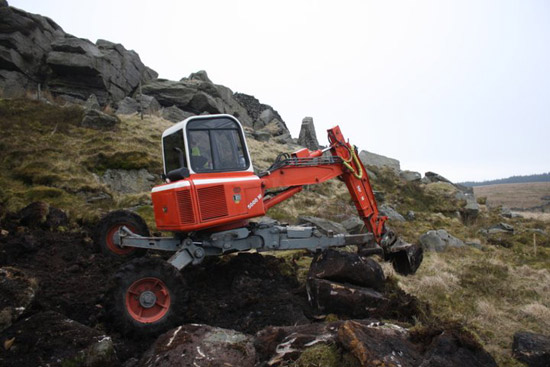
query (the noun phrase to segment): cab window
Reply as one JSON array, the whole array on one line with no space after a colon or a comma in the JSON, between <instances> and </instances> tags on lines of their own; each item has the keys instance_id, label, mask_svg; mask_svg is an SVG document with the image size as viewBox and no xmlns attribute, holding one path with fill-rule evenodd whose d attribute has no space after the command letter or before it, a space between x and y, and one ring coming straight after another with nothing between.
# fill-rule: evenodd
<instances>
[{"instance_id":1,"label":"cab window","mask_svg":"<svg viewBox=\"0 0 550 367\"><path fill-rule=\"evenodd\" d=\"M199 119L191 121L187 124L187 130L189 146L188 152L193 170L197 172L226 171L233 171L246 170L249 166L248 157L244 149L244 139L239 125L231 118L223 118L205 119Z\"/></svg>"},{"instance_id":2,"label":"cab window","mask_svg":"<svg viewBox=\"0 0 550 367\"><path fill-rule=\"evenodd\" d=\"M185 147L183 133L183 129L180 130L168 135L163 138L163 149L165 169L165 173L172 171L181 167L180 158L180 149L183 153L183 157L184 167L186 166L185 151Z\"/></svg>"}]
</instances>

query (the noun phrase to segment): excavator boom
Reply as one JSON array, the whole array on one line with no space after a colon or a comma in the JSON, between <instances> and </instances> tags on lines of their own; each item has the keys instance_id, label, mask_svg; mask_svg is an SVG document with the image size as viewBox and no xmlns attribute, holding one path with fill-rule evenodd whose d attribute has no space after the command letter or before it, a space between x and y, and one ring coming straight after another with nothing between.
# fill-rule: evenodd
<instances>
[{"instance_id":1,"label":"excavator boom","mask_svg":"<svg viewBox=\"0 0 550 367\"><path fill-rule=\"evenodd\" d=\"M358 157L356 148L346 141L338 125L328 130L329 147L323 150L311 151L307 149L302 149L294 153L288 158L284 160L279 160L266 171L260 174L264 191L264 205L267 209L301 191L304 185L317 184L339 176L345 184L360 218L364 221L367 231L373 234L373 239L383 251L385 259L393 262L399 273L410 274L416 271L422 260L422 249L418 246L409 244L397 238L394 233L386 228L385 223L388 217L380 215L371 185L365 167ZM279 187L289 187L275 195L265 194L265 190ZM363 252L368 253L376 252L376 248L366 247Z\"/></svg>"}]
</instances>

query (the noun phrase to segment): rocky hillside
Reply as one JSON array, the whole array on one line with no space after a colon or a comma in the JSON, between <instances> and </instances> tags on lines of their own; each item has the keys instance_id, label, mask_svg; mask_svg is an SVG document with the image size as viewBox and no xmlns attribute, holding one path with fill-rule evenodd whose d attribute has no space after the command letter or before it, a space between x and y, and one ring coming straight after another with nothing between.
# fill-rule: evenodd
<instances>
[{"instance_id":1,"label":"rocky hillside","mask_svg":"<svg viewBox=\"0 0 550 367\"><path fill-rule=\"evenodd\" d=\"M399 161L362 150L361 154L382 212L390 218L390 225L406 240L423 245L426 260L414 276L401 277L387 264L358 257L351 248L316 256L300 251L278 252L263 256L253 253L215 259L183 271L189 298L179 313L183 323L157 338L137 338L123 334L108 304L110 282L125 260L108 258L98 251L91 239L97 218L115 208L126 208L142 215L155 233L149 192L161 174L160 137L163 130L187 116L206 113L230 113L243 121L255 169L266 169L279 153L319 146L312 118L304 118L299 140L292 139L278 111L253 97L213 83L203 70L179 81L159 80L154 72L142 64L137 53L106 41L91 42L68 35L50 19L18 10L0 0L0 85L3 93L0 102L0 354L0 365L35 366L127 366L214 365L255 366L359 366L363 365L444 366L546 366L549 359L550 300L550 223L518 217L501 208L489 208L469 190L433 172L421 173L401 170ZM315 186L268 211L271 219L289 223L312 223L327 231L353 233L365 231L344 185L336 180ZM163 255L151 253L144 258L157 262ZM327 259L347 266L334 270ZM350 272L351 264L362 264L358 271ZM361 149L362 141L351 141Z\"/></svg>"}]
</instances>

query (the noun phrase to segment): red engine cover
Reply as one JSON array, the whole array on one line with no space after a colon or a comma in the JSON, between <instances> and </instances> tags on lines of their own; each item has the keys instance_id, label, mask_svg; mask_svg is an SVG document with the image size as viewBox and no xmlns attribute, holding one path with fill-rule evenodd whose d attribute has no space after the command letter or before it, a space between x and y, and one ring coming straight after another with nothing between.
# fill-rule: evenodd
<instances>
[{"instance_id":1,"label":"red engine cover","mask_svg":"<svg viewBox=\"0 0 550 367\"><path fill-rule=\"evenodd\" d=\"M152 191L152 198L157 228L164 231L187 232L220 226L250 218L264 215L265 211L262 194L261 181L259 177L249 172L235 172L237 173L203 174L195 174L186 179L175 182L154 187Z\"/></svg>"}]
</instances>

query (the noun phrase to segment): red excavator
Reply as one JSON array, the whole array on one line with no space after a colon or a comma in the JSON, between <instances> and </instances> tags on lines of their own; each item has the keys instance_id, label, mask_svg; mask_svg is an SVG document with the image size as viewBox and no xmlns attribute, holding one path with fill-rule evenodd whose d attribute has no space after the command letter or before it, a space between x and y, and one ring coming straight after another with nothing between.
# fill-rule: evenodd
<instances>
[{"instance_id":1,"label":"red excavator","mask_svg":"<svg viewBox=\"0 0 550 367\"><path fill-rule=\"evenodd\" d=\"M179 271L188 265L201 263L207 256L216 256L241 251L267 251L305 249L314 252L333 247L356 245L362 257L377 254L387 261L391 261L396 271L405 275L415 273L422 260L422 249L399 239L385 224L387 217L380 215L365 167L359 159L356 148L346 141L338 126L328 130L329 146L322 150L311 151L305 148L290 154L280 154L266 171L255 174L242 126L236 118L230 115L207 115L191 117L167 129L162 136L162 143L165 184L152 188L152 199L157 229L174 233L173 237L151 237L146 224L137 214L127 211L115 211L103 218L98 225L95 241L104 253L119 256L132 256L141 254L148 249L174 252L168 261L157 259L137 259L124 266L115 278L115 285L111 291L112 308L121 329L153 333L167 328L175 317L175 310L185 302L186 294ZM366 233L353 235L339 234L320 230L314 226L294 226L263 222L250 222L249 219L265 215L268 209L302 191L304 186L321 183L336 177L345 183L357 210L367 229Z\"/></svg>"}]
</instances>

